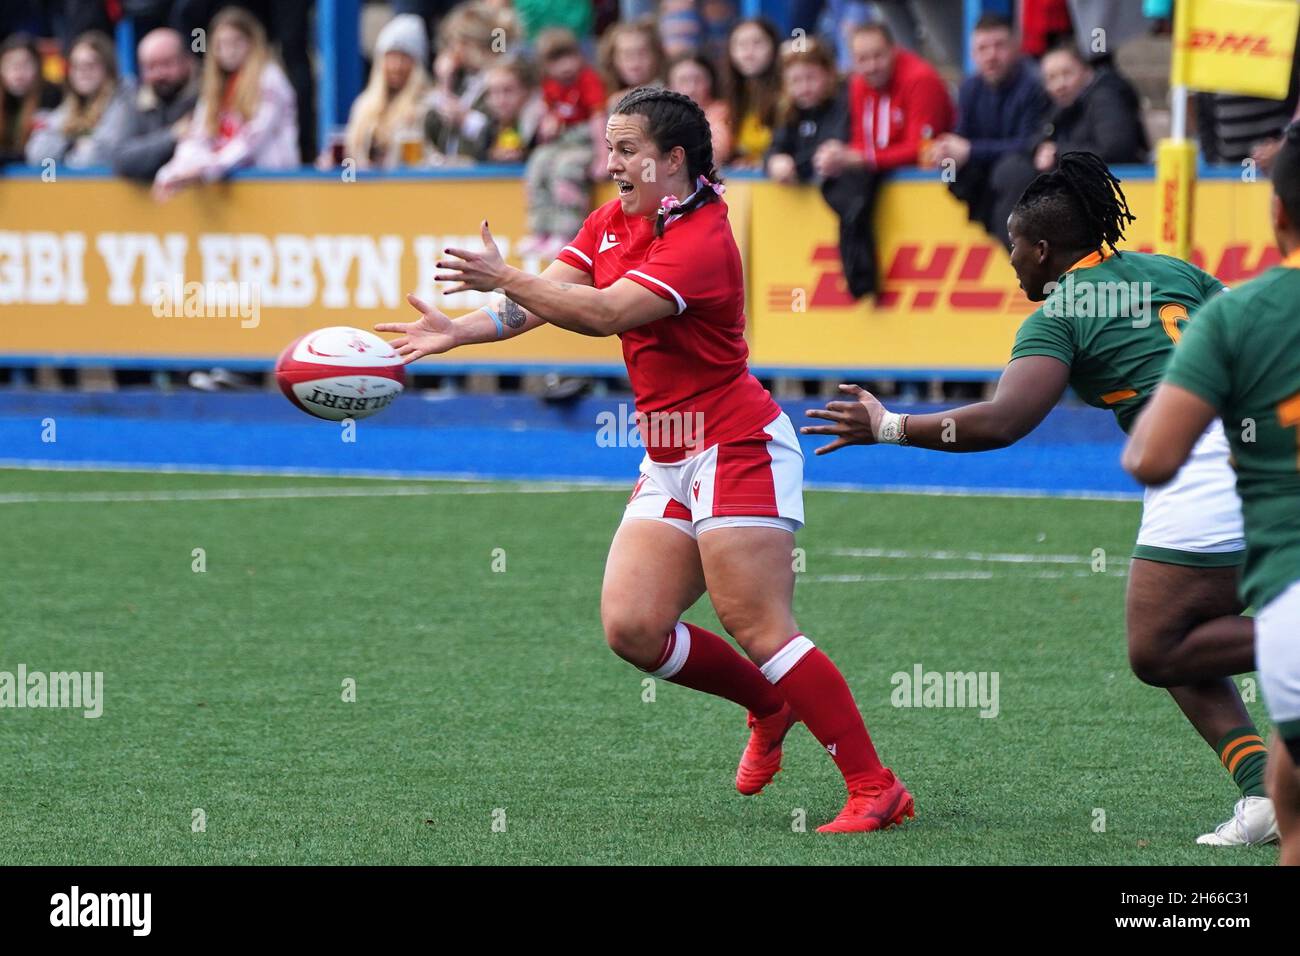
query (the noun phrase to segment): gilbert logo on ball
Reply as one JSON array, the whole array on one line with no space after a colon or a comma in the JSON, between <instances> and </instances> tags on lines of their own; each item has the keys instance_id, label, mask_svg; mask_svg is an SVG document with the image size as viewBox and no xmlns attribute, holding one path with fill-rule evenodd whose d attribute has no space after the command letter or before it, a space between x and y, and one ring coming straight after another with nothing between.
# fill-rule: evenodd
<instances>
[{"instance_id":1,"label":"gilbert logo on ball","mask_svg":"<svg viewBox=\"0 0 1300 956\"><path fill-rule=\"evenodd\" d=\"M403 360L386 342L370 332L348 327L329 327L308 333L291 343L280 355L275 366L276 379L282 391L291 402L310 415L327 420L360 419L371 416L386 407L403 391L405 380Z\"/></svg>"}]
</instances>

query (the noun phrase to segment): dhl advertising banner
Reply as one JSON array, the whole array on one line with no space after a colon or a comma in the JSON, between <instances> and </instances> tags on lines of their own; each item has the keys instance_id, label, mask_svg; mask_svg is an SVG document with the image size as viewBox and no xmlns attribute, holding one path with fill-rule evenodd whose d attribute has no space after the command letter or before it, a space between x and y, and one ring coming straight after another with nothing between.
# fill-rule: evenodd
<instances>
[{"instance_id":1,"label":"dhl advertising banner","mask_svg":"<svg viewBox=\"0 0 1300 956\"><path fill-rule=\"evenodd\" d=\"M1171 85L1206 91L1235 93L1281 100L1287 96L1300 16L1300 4L1295 0L1178 0L1176 7Z\"/></svg>"},{"instance_id":2,"label":"dhl advertising banner","mask_svg":"<svg viewBox=\"0 0 1300 956\"><path fill-rule=\"evenodd\" d=\"M852 301L842 275L834 216L814 189L755 184L752 197L750 253L748 263L752 362L758 366L895 371L993 371L1005 366L1017 327L1035 307L1022 293L1004 248L968 219L966 209L937 181L901 180L882 191L876 216L882 291L874 300ZM1210 179L1196 185L1195 201L1198 232L1191 259L1232 286L1279 262L1268 219L1269 185ZM1157 187L1149 181L1126 181L1123 187L1138 221L1130 225L1125 248L1155 251Z\"/></svg>"},{"instance_id":3,"label":"dhl advertising banner","mask_svg":"<svg viewBox=\"0 0 1300 956\"><path fill-rule=\"evenodd\" d=\"M160 206L140 187L110 179L0 179L0 364L7 360L96 362L272 360L293 338L316 327L414 319L403 295L412 290L454 316L483 304L480 294L442 295L432 279L444 246L478 247L478 222L486 217L507 256L526 269L539 266L509 255L526 231L524 185L514 179L394 179L351 182L308 177L240 180L190 191ZM943 370L993 372L1004 366L1015 329L1032 308L1019 290L1004 250L968 221L965 210L938 181L903 179L882 190L878 219L883 292L874 300L851 301L840 270L835 219L815 189L733 179L725 195L746 267L752 363L768 369L879 370L905 376ZM1278 261L1267 219L1269 186L1231 181L1205 181L1196 186L1196 261L1232 285ZM459 350L421 364L539 367L621 365L617 339L587 337L544 326L510 341ZM1124 184L1139 221L1131 227L1132 249L1154 247L1156 186L1140 180Z\"/></svg>"}]
</instances>

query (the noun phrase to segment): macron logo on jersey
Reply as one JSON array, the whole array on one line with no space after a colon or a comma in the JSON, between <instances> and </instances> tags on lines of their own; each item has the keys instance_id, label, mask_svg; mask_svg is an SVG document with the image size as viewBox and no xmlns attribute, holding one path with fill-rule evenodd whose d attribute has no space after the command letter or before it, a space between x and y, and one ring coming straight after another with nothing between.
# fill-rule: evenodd
<instances>
[{"instance_id":1,"label":"macron logo on jersey","mask_svg":"<svg viewBox=\"0 0 1300 956\"><path fill-rule=\"evenodd\" d=\"M610 232L603 236L597 252L602 253L619 244L619 242L614 233Z\"/></svg>"}]
</instances>

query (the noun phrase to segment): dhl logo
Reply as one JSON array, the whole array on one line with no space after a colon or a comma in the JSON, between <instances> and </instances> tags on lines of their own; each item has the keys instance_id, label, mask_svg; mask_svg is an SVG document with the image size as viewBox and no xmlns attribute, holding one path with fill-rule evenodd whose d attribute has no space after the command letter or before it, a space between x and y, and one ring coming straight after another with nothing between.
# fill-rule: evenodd
<instances>
[{"instance_id":1,"label":"dhl logo","mask_svg":"<svg viewBox=\"0 0 1300 956\"><path fill-rule=\"evenodd\" d=\"M962 312L1006 312L1026 314L1034 308L1016 284L1005 285L987 274L995 257L1006 257L1000 245L975 243L907 244L897 246L882 273L883 290L875 297L875 311L892 310ZM808 285L768 285L765 304L772 313L861 308L850 295L844 280L838 248L835 244L815 244L809 260L814 276ZM1227 285L1237 285L1280 263L1282 255L1271 245L1236 243L1220 247L1212 270L1206 264L1210 257L1205 248L1194 248L1191 258L1192 263L1212 273ZM1154 252L1153 244L1135 246L1134 251Z\"/></svg>"},{"instance_id":2,"label":"dhl logo","mask_svg":"<svg viewBox=\"0 0 1300 956\"><path fill-rule=\"evenodd\" d=\"M1271 44L1271 37L1265 34L1222 32L1207 28L1193 28L1184 44L1185 49L1196 52L1206 52L1235 55L1253 58L1269 59L1290 54L1274 50Z\"/></svg>"}]
</instances>

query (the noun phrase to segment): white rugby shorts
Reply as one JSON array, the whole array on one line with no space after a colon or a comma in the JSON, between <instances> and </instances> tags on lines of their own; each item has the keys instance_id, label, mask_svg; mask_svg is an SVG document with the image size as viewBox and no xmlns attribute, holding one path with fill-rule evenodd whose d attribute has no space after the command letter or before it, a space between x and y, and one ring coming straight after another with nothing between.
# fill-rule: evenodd
<instances>
[{"instance_id":1,"label":"white rugby shorts","mask_svg":"<svg viewBox=\"0 0 1300 956\"><path fill-rule=\"evenodd\" d=\"M802 488L804 457L791 419L784 413L748 437L712 446L677 463L658 463L645 456L641 464L639 476L626 507L623 520L650 519L667 523L693 537L718 527L774 527L796 532L804 523Z\"/></svg>"},{"instance_id":2,"label":"white rugby shorts","mask_svg":"<svg viewBox=\"0 0 1300 956\"><path fill-rule=\"evenodd\" d=\"M1296 581L1280 594L1257 611L1255 618L1256 661L1262 690L1269 715L1295 759L1300 760L1300 581Z\"/></svg>"},{"instance_id":3,"label":"white rugby shorts","mask_svg":"<svg viewBox=\"0 0 1300 956\"><path fill-rule=\"evenodd\" d=\"M1240 565L1244 561L1245 545L1241 503L1236 490L1236 475L1230 463L1230 448L1220 420L1215 419L1198 440L1188 460L1170 483L1145 491L1141 523L1133 557L1165 563L1201 567L1220 567Z\"/></svg>"}]
</instances>

